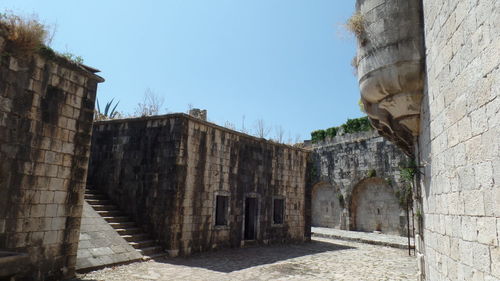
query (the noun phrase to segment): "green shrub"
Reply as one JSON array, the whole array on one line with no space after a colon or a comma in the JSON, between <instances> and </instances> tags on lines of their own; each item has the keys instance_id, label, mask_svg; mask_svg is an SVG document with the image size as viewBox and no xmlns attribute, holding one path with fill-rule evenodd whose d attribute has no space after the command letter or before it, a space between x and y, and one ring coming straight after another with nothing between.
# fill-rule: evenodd
<instances>
[{"instance_id":1,"label":"green shrub","mask_svg":"<svg viewBox=\"0 0 500 281\"><path fill-rule=\"evenodd\" d=\"M369 131L373 129L367 116L355 119L348 119L345 124L338 127L332 127L325 130L316 130L311 133L311 139L313 143L316 142L321 141L328 137L332 138L336 136L340 128L342 128L345 134L354 133L358 132Z\"/></svg>"},{"instance_id":2,"label":"green shrub","mask_svg":"<svg viewBox=\"0 0 500 281\"><path fill-rule=\"evenodd\" d=\"M376 170L372 169L370 169L367 173L367 177L371 178L372 177L376 177Z\"/></svg>"},{"instance_id":3,"label":"green shrub","mask_svg":"<svg viewBox=\"0 0 500 281\"><path fill-rule=\"evenodd\" d=\"M326 132L326 137L328 137L332 138L336 136L338 131L338 127L333 127L326 129L325 134Z\"/></svg>"},{"instance_id":4,"label":"green shrub","mask_svg":"<svg viewBox=\"0 0 500 281\"><path fill-rule=\"evenodd\" d=\"M363 118L352 119L348 119L345 124L341 125L341 126L344 130L345 133L354 133L359 132L368 131L372 129L371 125L368 119L368 117L361 117Z\"/></svg>"},{"instance_id":5,"label":"green shrub","mask_svg":"<svg viewBox=\"0 0 500 281\"><path fill-rule=\"evenodd\" d=\"M325 130L318 130L311 132L311 139L313 143L324 140L326 136L326 134Z\"/></svg>"}]
</instances>

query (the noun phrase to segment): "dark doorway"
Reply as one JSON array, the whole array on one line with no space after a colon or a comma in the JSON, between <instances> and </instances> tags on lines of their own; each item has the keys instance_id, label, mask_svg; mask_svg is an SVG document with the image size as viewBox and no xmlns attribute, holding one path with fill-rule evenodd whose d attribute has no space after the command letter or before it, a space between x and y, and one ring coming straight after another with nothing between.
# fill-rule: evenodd
<instances>
[{"instance_id":1,"label":"dark doorway","mask_svg":"<svg viewBox=\"0 0 500 281\"><path fill-rule=\"evenodd\" d=\"M247 240L255 240L257 235L257 231L258 211L258 200L257 198L247 197L245 201L245 224L244 239Z\"/></svg>"}]
</instances>

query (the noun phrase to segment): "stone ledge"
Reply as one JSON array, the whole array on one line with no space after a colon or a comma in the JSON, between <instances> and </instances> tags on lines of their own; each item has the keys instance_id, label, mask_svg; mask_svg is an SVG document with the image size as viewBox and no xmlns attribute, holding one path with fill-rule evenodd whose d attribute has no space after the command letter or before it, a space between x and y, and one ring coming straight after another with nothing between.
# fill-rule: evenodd
<instances>
[{"instance_id":1,"label":"stone ledge","mask_svg":"<svg viewBox=\"0 0 500 281\"><path fill-rule=\"evenodd\" d=\"M408 249L408 243L403 241L406 240L407 242L407 237L389 235L383 234L348 231L335 229L312 227L312 237L316 237L329 238L350 241L358 242L368 244L384 246L402 249ZM414 243L412 238L411 241L411 248L414 249Z\"/></svg>"}]
</instances>

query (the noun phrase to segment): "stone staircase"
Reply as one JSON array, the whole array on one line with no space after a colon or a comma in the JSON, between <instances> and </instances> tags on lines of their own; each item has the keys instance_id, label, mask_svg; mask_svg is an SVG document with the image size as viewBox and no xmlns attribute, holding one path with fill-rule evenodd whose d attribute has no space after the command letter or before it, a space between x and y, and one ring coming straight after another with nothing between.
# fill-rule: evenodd
<instances>
[{"instance_id":1,"label":"stone staircase","mask_svg":"<svg viewBox=\"0 0 500 281\"><path fill-rule=\"evenodd\" d=\"M167 255L160 246L157 246L155 241L139 227L138 227L134 221L127 216L115 205L109 199L107 195L95 189L87 187L85 191L85 201L99 214L107 221L109 225L113 227L119 235L129 243L133 247L142 254L144 260L159 258Z\"/></svg>"}]
</instances>

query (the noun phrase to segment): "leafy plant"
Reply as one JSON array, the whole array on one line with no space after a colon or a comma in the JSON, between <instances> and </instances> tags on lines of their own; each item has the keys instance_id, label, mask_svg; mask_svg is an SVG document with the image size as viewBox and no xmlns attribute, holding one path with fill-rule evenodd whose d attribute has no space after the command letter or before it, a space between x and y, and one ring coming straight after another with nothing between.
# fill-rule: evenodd
<instances>
[{"instance_id":1,"label":"leafy plant","mask_svg":"<svg viewBox=\"0 0 500 281\"><path fill-rule=\"evenodd\" d=\"M338 131L338 127L332 127L325 130L325 136L328 137L332 138L336 136Z\"/></svg>"},{"instance_id":2,"label":"leafy plant","mask_svg":"<svg viewBox=\"0 0 500 281\"><path fill-rule=\"evenodd\" d=\"M376 170L372 169L370 169L367 173L367 177L371 178L372 177L376 177Z\"/></svg>"},{"instance_id":3,"label":"leafy plant","mask_svg":"<svg viewBox=\"0 0 500 281\"><path fill-rule=\"evenodd\" d=\"M411 205L413 201L413 182L414 178L418 171L417 166L414 160L407 161L407 163L400 167L400 175L402 183L401 189L399 193L399 202L401 206L406 208L407 205Z\"/></svg>"},{"instance_id":4,"label":"leafy plant","mask_svg":"<svg viewBox=\"0 0 500 281\"><path fill-rule=\"evenodd\" d=\"M119 114L116 110L117 106L118 106L119 102L116 103L112 109L111 107L113 103L114 99L113 99L107 103L106 104L104 110L105 111L101 111L99 102L97 99L97 105L96 120L101 120L114 119Z\"/></svg>"},{"instance_id":5,"label":"leafy plant","mask_svg":"<svg viewBox=\"0 0 500 281\"><path fill-rule=\"evenodd\" d=\"M337 196L337 198L339 201L340 206L343 208L345 207L345 201L343 195L340 193L338 193Z\"/></svg>"},{"instance_id":6,"label":"leafy plant","mask_svg":"<svg viewBox=\"0 0 500 281\"><path fill-rule=\"evenodd\" d=\"M73 54L69 52L65 52L60 54L61 56L66 58L67 59L79 64L83 64L84 60L81 56L78 56Z\"/></svg>"},{"instance_id":7,"label":"leafy plant","mask_svg":"<svg viewBox=\"0 0 500 281\"><path fill-rule=\"evenodd\" d=\"M392 183L392 178L388 177L386 177L385 180L388 185L391 186L393 182Z\"/></svg>"},{"instance_id":8,"label":"leafy plant","mask_svg":"<svg viewBox=\"0 0 500 281\"><path fill-rule=\"evenodd\" d=\"M326 134L325 130L318 130L311 132L311 139L313 143L324 140L326 136Z\"/></svg>"},{"instance_id":9,"label":"leafy plant","mask_svg":"<svg viewBox=\"0 0 500 281\"><path fill-rule=\"evenodd\" d=\"M311 141L314 143L325 140L326 137L334 138L339 132L342 128L345 134L359 132L368 131L373 129L367 116L359 118L353 119L348 119L345 124L337 127L332 127L325 130L318 130L311 132Z\"/></svg>"},{"instance_id":10,"label":"leafy plant","mask_svg":"<svg viewBox=\"0 0 500 281\"><path fill-rule=\"evenodd\" d=\"M349 119L342 125L341 126L344 130L345 133L354 133L359 132L368 131L372 129L371 125L368 119L368 117L364 117L360 118L354 119Z\"/></svg>"}]
</instances>

